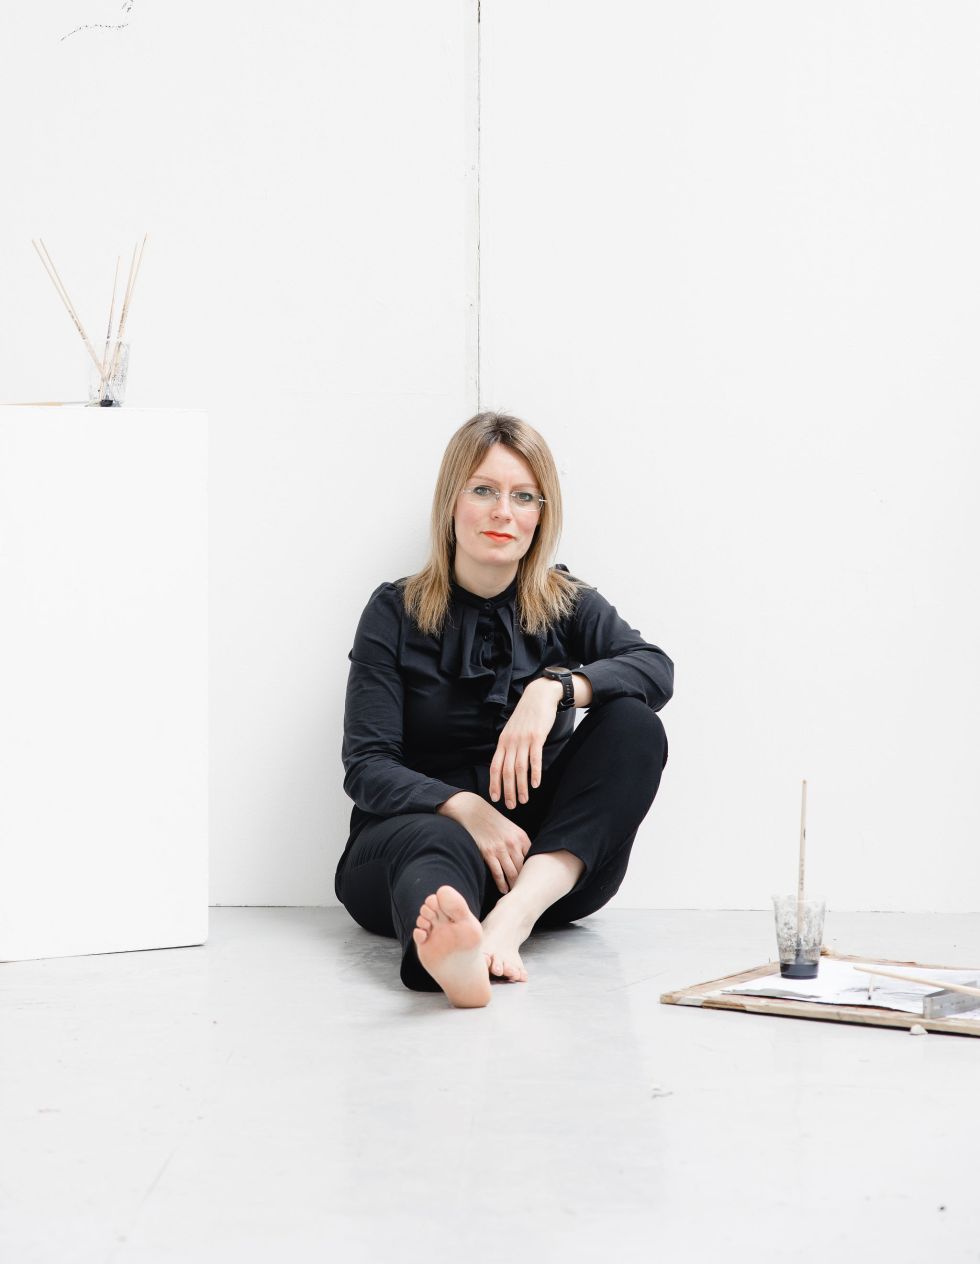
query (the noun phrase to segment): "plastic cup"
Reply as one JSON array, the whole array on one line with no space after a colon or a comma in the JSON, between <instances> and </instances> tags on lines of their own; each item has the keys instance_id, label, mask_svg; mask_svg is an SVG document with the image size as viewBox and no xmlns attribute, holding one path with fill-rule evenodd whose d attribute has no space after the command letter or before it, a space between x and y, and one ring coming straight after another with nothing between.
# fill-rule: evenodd
<instances>
[{"instance_id":1,"label":"plastic cup","mask_svg":"<svg viewBox=\"0 0 980 1264\"><path fill-rule=\"evenodd\" d=\"M824 900L807 899L803 901L798 915L798 900L796 894L772 896L774 908L777 943L781 977L803 979L817 977L822 943L826 905Z\"/></svg>"}]
</instances>

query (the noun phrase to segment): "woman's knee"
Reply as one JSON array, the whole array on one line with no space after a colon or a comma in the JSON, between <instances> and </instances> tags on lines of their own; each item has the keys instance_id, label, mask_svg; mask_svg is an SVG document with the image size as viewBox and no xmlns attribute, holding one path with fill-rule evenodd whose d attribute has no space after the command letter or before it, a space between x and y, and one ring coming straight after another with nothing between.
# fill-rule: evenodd
<instances>
[{"instance_id":1,"label":"woman's knee","mask_svg":"<svg viewBox=\"0 0 980 1264\"><path fill-rule=\"evenodd\" d=\"M398 852L393 872L402 876L407 871L418 872L420 868L430 871L434 865L448 875L444 880L454 885L454 875L461 873L480 877L483 861L472 837L464 827L450 818L434 814L418 814L406 819L407 823L398 840Z\"/></svg>"},{"instance_id":2,"label":"woman's knee","mask_svg":"<svg viewBox=\"0 0 980 1264\"><path fill-rule=\"evenodd\" d=\"M447 848L455 852L461 850L476 850L472 837L463 825L448 817L433 813L431 817L427 817L424 829L424 835L429 844L442 848Z\"/></svg>"},{"instance_id":3,"label":"woman's knee","mask_svg":"<svg viewBox=\"0 0 980 1264\"><path fill-rule=\"evenodd\" d=\"M363 850L372 857L380 853L390 857L434 850L465 848L466 842L473 842L467 830L456 821L436 813L413 813L384 819L362 832Z\"/></svg>"},{"instance_id":4,"label":"woman's knee","mask_svg":"<svg viewBox=\"0 0 980 1264\"><path fill-rule=\"evenodd\" d=\"M478 874L483 861L474 842L465 828L449 818L433 813L415 813L382 819L364 828L352 848L338 882L338 896L346 904L348 891L356 874L363 869L366 875L383 874L386 884L394 884L408 871L443 866L447 872L461 870Z\"/></svg>"},{"instance_id":5,"label":"woman's knee","mask_svg":"<svg viewBox=\"0 0 980 1264\"><path fill-rule=\"evenodd\" d=\"M668 744L664 726L659 716L643 700L632 697L614 698L593 713L602 720L604 727L614 730L614 739L624 756L648 754L654 766L662 769L667 762Z\"/></svg>"}]
</instances>

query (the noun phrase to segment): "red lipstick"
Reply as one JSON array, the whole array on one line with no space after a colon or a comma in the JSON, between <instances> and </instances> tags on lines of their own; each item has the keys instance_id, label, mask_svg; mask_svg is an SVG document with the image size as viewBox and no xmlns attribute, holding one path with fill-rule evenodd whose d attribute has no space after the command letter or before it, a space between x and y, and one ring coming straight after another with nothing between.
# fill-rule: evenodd
<instances>
[{"instance_id":1,"label":"red lipstick","mask_svg":"<svg viewBox=\"0 0 980 1264\"><path fill-rule=\"evenodd\" d=\"M491 538L502 540L511 540L516 538L508 534L487 531L483 533Z\"/></svg>"}]
</instances>

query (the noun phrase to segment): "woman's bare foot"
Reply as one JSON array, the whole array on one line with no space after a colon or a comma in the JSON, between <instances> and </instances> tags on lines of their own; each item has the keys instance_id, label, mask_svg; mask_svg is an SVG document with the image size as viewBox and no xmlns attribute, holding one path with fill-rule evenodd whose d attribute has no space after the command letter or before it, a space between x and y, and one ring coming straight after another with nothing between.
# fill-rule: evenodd
<instances>
[{"instance_id":1,"label":"woman's bare foot","mask_svg":"<svg viewBox=\"0 0 980 1264\"><path fill-rule=\"evenodd\" d=\"M528 976L519 952L521 946L529 936L534 922L512 897L512 893L502 897L483 921L483 954L492 977L503 979L514 982L526 982Z\"/></svg>"},{"instance_id":2,"label":"woman's bare foot","mask_svg":"<svg viewBox=\"0 0 980 1264\"><path fill-rule=\"evenodd\" d=\"M480 923L470 911L463 896L452 887L445 885L427 897L420 910L413 936L420 962L442 989L454 1007L482 1007L487 1005L492 997L486 959L482 950L483 931Z\"/></svg>"}]
</instances>

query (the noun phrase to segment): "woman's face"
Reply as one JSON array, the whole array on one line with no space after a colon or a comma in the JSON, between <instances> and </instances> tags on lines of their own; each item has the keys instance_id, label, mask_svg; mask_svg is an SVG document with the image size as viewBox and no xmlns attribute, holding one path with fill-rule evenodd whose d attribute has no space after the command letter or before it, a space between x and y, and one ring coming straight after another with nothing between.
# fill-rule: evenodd
<instances>
[{"instance_id":1,"label":"woman's face","mask_svg":"<svg viewBox=\"0 0 980 1264\"><path fill-rule=\"evenodd\" d=\"M540 489L529 466L514 450L500 443L494 443L485 453L465 485L467 489L486 487L501 492L499 499L488 493L483 501L462 492L457 500L454 516L456 539L456 572L458 581L468 588L467 580L499 578L501 588L506 587L516 574L518 563L531 546L539 519L539 505L535 503L533 510L518 510L508 493L514 491L528 491L540 496Z\"/></svg>"}]
</instances>

